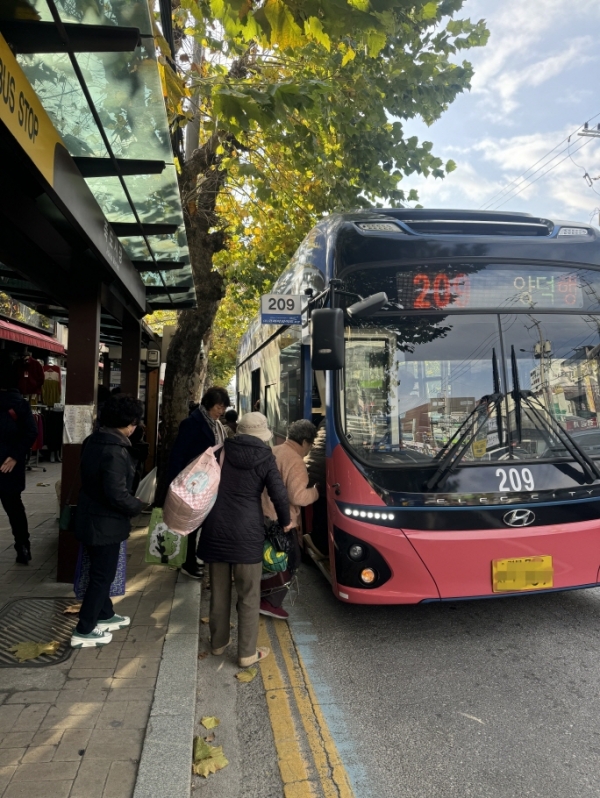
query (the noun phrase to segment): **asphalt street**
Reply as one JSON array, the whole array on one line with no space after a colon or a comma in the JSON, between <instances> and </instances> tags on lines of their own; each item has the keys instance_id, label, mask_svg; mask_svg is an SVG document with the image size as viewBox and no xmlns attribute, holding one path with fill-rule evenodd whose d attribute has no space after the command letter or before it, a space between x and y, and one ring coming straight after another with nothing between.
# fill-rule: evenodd
<instances>
[{"instance_id":1,"label":"asphalt street","mask_svg":"<svg viewBox=\"0 0 600 798\"><path fill-rule=\"evenodd\" d=\"M311 740L301 730L309 727L306 686L293 690L294 676L288 681L280 643L287 634L287 623L268 620L262 624L271 644L275 669L284 675L282 686L297 733L283 738L265 676L243 686L237 683L235 655L236 629L232 630L233 646L222 659L208 655L208 627L202 626L197 717L216 714L221 720L215 743L222 745L231 765L206 779L194 777L194 790L211 798L282 798L289 795L377 798L589 798L600 795L600 674L599 645L600 589L481 601L385 607L346 605L336 600L324 578L306 564L300 572L300 592L290 612L291 643L313 692L311 700L324 720L319 727L331 736L353 790L344 792L320 773ZM284 785L281 753L295 748L305 767L302 784ZM204 590L202 615L208 615L209 590Z\"/></svg>"},{"instance_id":2,"label":"asphalt street","mask_svg":"<svg viewBox=\"0 0 600 798\"><path fill-rule=\"evenodd\" d=\"M599 647L600 589L490 600L411 606L382 607L345 605L336 600L320 574L306 565L302 571L300 596L293 609L290 626L358 798L471 798L568 798L600 796L600 670Z\"/></svg>"}]
</instances>

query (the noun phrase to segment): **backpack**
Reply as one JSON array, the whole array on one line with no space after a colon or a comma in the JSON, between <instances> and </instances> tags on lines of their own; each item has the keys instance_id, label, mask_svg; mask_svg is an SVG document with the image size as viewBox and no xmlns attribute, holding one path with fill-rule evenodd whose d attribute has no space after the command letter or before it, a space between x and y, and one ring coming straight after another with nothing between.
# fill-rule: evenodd
<instances>
[{"instance_id":1,"label":"backpack","mask_svg":"<svg viewBox=\"0 0 600 798\"><path fill-rule=\"evenodd\" d=\"M181 535L188 535L202 525L216 501L221 473L220 467L215 457L215 452L222 447L222 443L218 446L209 447L205 452L195 459L174 479L169 487L163 510L163 520L170 530Z\"/></svg>"}]
</instances>

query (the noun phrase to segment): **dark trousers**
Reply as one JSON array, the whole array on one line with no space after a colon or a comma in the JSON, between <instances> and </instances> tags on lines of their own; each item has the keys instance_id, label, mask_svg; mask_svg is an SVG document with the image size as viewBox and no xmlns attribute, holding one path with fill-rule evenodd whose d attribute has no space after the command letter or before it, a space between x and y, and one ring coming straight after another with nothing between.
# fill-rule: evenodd
<instances>
[{"instance_id":1,"label":"dark trousers","mask_svg":"<svg viewBox=\"0 0 600 798\"><path fill-rule=\"evenodd\" d=\"M198 537L199 529L195 529L187 538L187 552L184 567L188 570L196 570L198 566L196 558Z\"/></svg>"},{"instance_id":2,"label":"dark trousers","mask_svg":"<svg viewBox=\"0 0 600 798\"><path fill-rule=\"evenodd\" d=\"M90 562L89 582L79 614L79 622L77 626L77 631L82 634L89 634L96 626L98 621L110 619L114 614L113 604L110 598L110 587L115 578L119 557L120 543L98 546L87 546Z\"/></svg>"},{"instance_id":3,"label":"dark trousers","mask_svg":"<svg viewBox=\"0 0 600 798\"><path fill-rule=\"evenodd\" d=\"M20 493L5 493L0 496L0 501L8 517L12 532L15 542L14 546L17 551L23 546L29 547L30 535L29 537L27 517Z\"/></svg>"}]
</instances>

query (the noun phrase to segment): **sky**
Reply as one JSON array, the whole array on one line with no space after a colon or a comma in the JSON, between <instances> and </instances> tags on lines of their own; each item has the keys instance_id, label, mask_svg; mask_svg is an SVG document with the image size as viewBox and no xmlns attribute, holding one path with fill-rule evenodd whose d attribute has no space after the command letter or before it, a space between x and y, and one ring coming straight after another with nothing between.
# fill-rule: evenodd
<instances>
[{"instance_id":1,"label":"sky","mask_svg":"<svg viewBox=\"0 0 600 798\"><path fill-rule=\"evenodd\" d=\"M587 119L594 128L600 121L600 2L591 0L466 0L457 18L485 19L491 35L486 47L465 51L475 70L471 91L461 94L437 122L430 127L417 120L405 124L405 133L434 143L434 154L445 160L452 158L459 168L443 180L427 179L413 175L402 181L401 187L418 189L421 204L427 207L484 208L506 211L522 211L546 218L598 223L600 210L600 179L589 184L583 176L600 177L600 139L582 138L575 133Z\"/></svg>"}]
</instances>

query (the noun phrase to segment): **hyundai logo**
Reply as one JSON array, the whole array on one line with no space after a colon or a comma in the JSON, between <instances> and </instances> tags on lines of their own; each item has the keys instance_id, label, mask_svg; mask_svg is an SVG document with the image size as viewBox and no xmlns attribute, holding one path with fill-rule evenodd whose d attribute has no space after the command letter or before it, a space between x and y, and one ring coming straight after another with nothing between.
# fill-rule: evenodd
<instances>
[{"instance_id":1,"label":"hyundai logo","mask_svg":"<svg viewBox=\"0 0 600 798\"><path fill-rule=\"evenodd\" d=\"M531 525L535 520L535 514L531 510L525 509L514 509L504 514L503 519L504 523L512 527L523 527Z\"/></svg>"}]
</instances>

